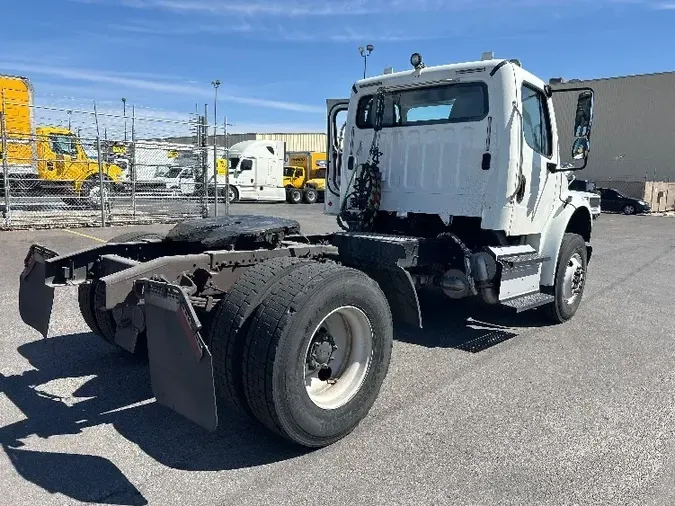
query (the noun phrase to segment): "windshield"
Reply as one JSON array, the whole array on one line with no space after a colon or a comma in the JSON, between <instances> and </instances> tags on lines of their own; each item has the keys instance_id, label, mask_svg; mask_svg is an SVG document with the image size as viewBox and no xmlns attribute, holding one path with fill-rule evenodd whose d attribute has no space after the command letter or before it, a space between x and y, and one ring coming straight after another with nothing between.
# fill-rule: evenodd
<instances>
[{"instance_id":1,"label":"windshield","mask_svg":"<svg viewBox=\"0 0 675 506\"><path fill-rule=\"evenodd\" d=\"M172 167L167 171L163 177L172 178L176 178L182 172L184 168L182 167Z\"/></svg>"},{"instance_id":2,"label":"windshield","mask_svg":"<svg viewBox=\"0 0 675 506\"><path fill-rule=\"evenodd\" d=\"M229 166L232 171L234 171L237 169L240 159L239 157L233 157L229 158Z\"/></svg>"},{"instance_id":3,"label":"windshield","mask_svg":"<svg viewBox=\"0 0 675 506\"><path fill-rule=\"evenodd\" d=\"M75 156L77 155L77 140L72 134L52 134L50 137L52 151L56 154Z\"/></svg>"},{"instance_id":4,"label":"windshield","mask_svg":"<svg viewBox=\"0 0 675 506\"><path fill-rule=\"evenodd\" d=\"M294 173L295 169L292 167L284 167L284 177L294 177Z\"/></svg>"}]
</instances>

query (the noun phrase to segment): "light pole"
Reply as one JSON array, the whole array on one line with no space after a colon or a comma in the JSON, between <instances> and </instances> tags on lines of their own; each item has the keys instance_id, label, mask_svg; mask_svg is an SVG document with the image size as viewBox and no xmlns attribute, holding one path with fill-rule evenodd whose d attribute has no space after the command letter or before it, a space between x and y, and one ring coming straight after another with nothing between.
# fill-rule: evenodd
<instances>
[{"instance_id":1,"label":"light pole","mask_svg":"<svg viewBox=\"0 0 675 506\"><path fill-rule=\"evenodd\" d=\"M211 84L214 88L215 92L214 103L214 134L213 138L214 150L214 166L213 170L214 180L214 216L218 216L218 198L217 175L217 104L218 88L221 84L219 80L211 81Z\"/></svg>"},{"instance_id":2,"label":"light pole","mask_svg":"<svg viewBox=\"0 0 675 506\"><path fill-rule=\"evenodd\" d=\"M67 112L68 118L68 129L70 132L71 128L71 122L72 110L68 110Z\"/></svg>"},{"instance_id":3,"label":"light pole","mask_svg":"<svg viewBox=\"0 0 675 506\"><path fill-rule=\"evenodd\" d=\"M367 59L370 55L374 49L374 47L372 44L368 44L364 49L363 45L358 48L360 55L363 57L364 61L364 69L363 76L364 80L366 78L367 66Z\"/></svg>"},{"instance_id":4,"label":"light pole","mask_svg":"<svg viewBox=\"0 0 675 506\"><path fill-rule=\"evenodd\" d=\"M123 104L123 108L124 126L124 138L125 144L127 141L127 130L126 111L126 98L122 96L121 100Z\"/></svg>"},{"instance_id":5,"label":"light pole","mask_svg":"<svg viewBox=\"0 0 675 506\"><path fill-rule=\"evenodd\" d=\"M224 119L224 146L227 166L226 167L225 190L225 215L229 217L229 196L230 192L229 185L230 163L227 128L229 126L236 126L227 122L227 116Z\"/></svg>"}]
</instances>

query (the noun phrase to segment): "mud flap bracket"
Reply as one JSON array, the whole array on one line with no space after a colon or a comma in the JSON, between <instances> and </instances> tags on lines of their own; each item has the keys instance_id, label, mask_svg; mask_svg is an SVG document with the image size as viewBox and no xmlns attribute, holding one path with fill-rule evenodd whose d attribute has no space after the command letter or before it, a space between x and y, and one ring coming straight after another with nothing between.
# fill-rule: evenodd
<instances>
[{"instance_id":1,"label":"mud flap bracket","mask_svg":"<svg viewBox=\"0 0 675 506\"><path fill-rule=\"evenodd\" d=\"M153 393L158 403L166 406L197 424L211 431L215 430L218 424L212 360L212 355L200 335L201 324L187 296L179 286L167 282L141 279L134 282L137 295L145 301L147 341L150 373Z\"/></svg>"}]
</instances>

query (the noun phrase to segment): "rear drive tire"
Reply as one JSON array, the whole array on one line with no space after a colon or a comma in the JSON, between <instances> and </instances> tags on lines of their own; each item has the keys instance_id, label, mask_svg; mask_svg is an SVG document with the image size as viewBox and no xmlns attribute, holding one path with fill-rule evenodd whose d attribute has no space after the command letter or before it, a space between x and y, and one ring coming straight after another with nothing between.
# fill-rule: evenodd
<instances>
[{"instance_id":1,"label":"rear drive tire","mask_svg":"<svg viewBox=\"0 0 675 506\"><path fill-rule=\"evenodd\" d=\"M105 296L103 284L98 280L94 280L78 285L78 303L83 319L92 332L108 343L116 346L115 341L116 324L111 310L100 309L105 307ZM133 242L143 239L164 239L164 234L145 231L131 231L119 235L106 242L111 243ZM144 356L147 352L147 340L145 331L141 331L138 335L134 354Z\"/></svg>"},{"instance_id":2,"label":"rear drive tire","mask_svg":"<svg viewBox=\"0 0 675 506\"><path fill-rule=\"evenodd\" d=\"M242 363L246 336L250 327L251 315L268 294L276 282L294 269L312 261L305 259L290 257L285 257L267 261L250 268L236 281L216 307L214 319L207 337L207 344L212 352L214 379L218 409L229 407L233 407L240 413L253 416L246 401L242 376Z\"/></svg>"},{"instance_id":3,"label":"rear drive tire","mask_svg":"<svg viewBox=\"0 0 675 506\"><path fill-rule=\"evenodd\" d=\"M265 426L297 444L308 447L323 447L340 440L351 432L369 412L377 397L388 371L393 341L392 315L386 298L378 284L361 271L336 265L313 263L293 270L276 283L270 294L254 313L244 349L243 376L247 401L256 418Z\"/></svg>"},{"instance_id":4,"label":"rear drive tire","mask_svg":"<svg viewBox=\"0 0 675 506\"><path fill-rule=\"evenodd\" d=\"M546 316L555 323L563 323L571 319L576 313L581 302L585 286L587 267L587 251L584 238L577 234L566 233L563 237L558 257L553 295L556 300L544 307Z\"/></svg>"},{"instance_id":5,"label":"rear drive tire","mask_svg":"<svg viewBox=\"0 0 675 506\"><path fill-rule=\"evenodd\" d=\"M308 204L313 204L317 202L318 198L318 192L313 188L309 188L305 190L304 197L304 201Z\"/></svg>"}]
</instances>

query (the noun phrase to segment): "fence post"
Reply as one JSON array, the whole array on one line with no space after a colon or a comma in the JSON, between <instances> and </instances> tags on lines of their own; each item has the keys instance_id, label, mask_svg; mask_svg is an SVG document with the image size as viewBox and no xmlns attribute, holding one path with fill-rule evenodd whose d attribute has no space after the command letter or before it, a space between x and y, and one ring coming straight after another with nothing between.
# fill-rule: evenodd
<instances>
[{"instance_id":1,"label":"fence post","mask_svg":"<svg viewBox=\"0 0 675 506\"><path fill-rule=\"evenodd\" d=\"M214 154L214 165L213 169L214 185L214 216L218 217L218 184L217 177L218 173L217 166L217 128L216 107L216 103L214 103L214 134L213 138L214 146L213 150Z\"/></svg>"},{"instance_id":2,"label":"fence post","mask_svg":"<svg viewBox=\"0 0 675 506\"><path fill-rule=\"evenodd\" d=\"M105 228L106 224L105 215L104 194L105 190L104 186L103 171L103 166L102 153L100 139L100 133L99 126L96 103L94 101L94 113L97 133L96 138L97 152L97 156L99 175L99 189L101 212L101 227Z\"/></svg>"},{"instance_id":3,"label":"fence post","mask_svg":"<svg viewBox=\"0 0 675 506\"><path fill-rule=\"evenodd\" d=\"M207 127L206 114L200 118L198 131L199 131L198 143L200 156L199 158L201 167L200 168L202 185L201 200L202 198L201 213L203 218L208 217L208 185L207 162L206 158L207 154L207 147L206 143ZM205 114L206 112L206 105L205 107Z\"/></svg>"},{"instance_id":4,"label":"fence post","mask_svg":"<svg viewBox=\"0 0 675 506\"><path fill-rule=\"evenodd\" d=\"M135 105L132 105L132 119L131 132L132 154L131 165L130 169L132 181L131 195L132 215L135 221L136 215L136 186L137 178L135 141L136 143L135 134ZM126 134L126 122L125 124L125 136Z\"/></svg>"},{"instance_id":5,"label":"fence post","mask_svg":"<svg viewBox=\"0 0 675 506\"><path fill-rule=\"evenodd\" d=\"M228 144L227 135L227 116L225 116L224 123L224 147L226 163L225 193L225 215L229 217L229 193L230 189L229 184L229 177L230 161Z\"/></svg>"},{"instance_id":6,"label":"fence post","mask_svg":"<svg viewBox=\"0 0 675 506\"><path fill-rule=\"evenodd\" d=\"M5 206L3 212L3 217L5 221L5 225L8 226L11 221L10 198L9 171L8 164L7 141L6 122L5 109L6 111L5 103L4 90L2 90L2 110L0 114L1 141L2 151L3 183L3 185Z\"/></svg>"}]
</instances>

